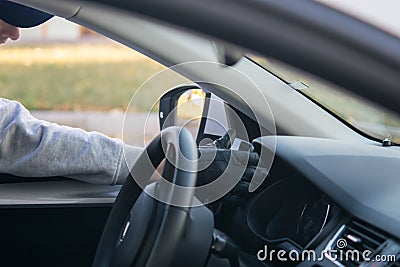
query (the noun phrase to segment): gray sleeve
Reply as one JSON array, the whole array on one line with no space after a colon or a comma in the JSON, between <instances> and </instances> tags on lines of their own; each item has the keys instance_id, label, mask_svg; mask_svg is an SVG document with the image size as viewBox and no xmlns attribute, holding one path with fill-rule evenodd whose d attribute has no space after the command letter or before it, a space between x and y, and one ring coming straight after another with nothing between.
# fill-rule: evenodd
<instances>
[{"instance_id":1,"label":"gray sleeve","mask_svg":"<svg viewBox=\"0 0 400 267\"><path fill-rule=\"evenodd\" d=\"M124 153L124 145L121 140L111 138L96 132L91 132L47 122L34 118L20 103L0 98L0 173L7 173L24 177L38 177L61 176L67 177L91 183L102 184L109 184L122 183L129 173L129 168L126 164ZM130 158L128 162L133 162L142 150L141 148L125 146L125 152Z\"/></svg>"}]
</instances>

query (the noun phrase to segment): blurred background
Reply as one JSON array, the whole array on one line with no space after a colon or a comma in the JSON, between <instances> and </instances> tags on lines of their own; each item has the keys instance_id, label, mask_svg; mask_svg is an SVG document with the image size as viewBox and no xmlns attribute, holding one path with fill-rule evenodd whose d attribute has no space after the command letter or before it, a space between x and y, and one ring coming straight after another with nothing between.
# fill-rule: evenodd
<instances>
[{"instance_id":1,"label":"blurred background","mask_svg":"<svg viewBox=\"0 0 400 267\"><path fill-rule=\"evenodd\" d=\"M89 131L99 131L111 137L122 138L122 130L124 114L131 98L139 87L151 76L164 69L163 66L140 54L90 30L60 18L54 18L39 26L28 29L21 29L19 41L9 41L0 48L0 97L19 101L37 118L69 126L82 128ZM127 115L126 123L139 126L144 124L148 118L145 138L150 139L159 131L156 107L147 119L149 108L153 106L154 100L158 99L157 90L148 90L148 94L141 94L141 102L133 107ZM143 132L131 131L124 134L124 141L133 145L144 146Z\"/></svg>"}]
</instances>

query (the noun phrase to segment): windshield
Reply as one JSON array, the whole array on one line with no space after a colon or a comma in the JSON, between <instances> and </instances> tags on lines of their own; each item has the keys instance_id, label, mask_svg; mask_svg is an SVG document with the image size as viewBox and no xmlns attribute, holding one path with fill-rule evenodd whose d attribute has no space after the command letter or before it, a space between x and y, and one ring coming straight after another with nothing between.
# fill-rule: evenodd
<instances>
[{"instance_id":1,"label":"windshield","mask_svg":"<svg viewBox=\"0 0 400 267\"><path fill-rule=\"evenodd\" d=\"M357 96L355 96L335 86L321 80L311 75L298 70L280 62L270 59L250 55L248 57L281 79L289 84L295 89L307 96L358 130L367 135L376 139L383 140L389 138L393 143L400 144L400 117L392 113L374 105L374 104Z\"/></svg>"}]
</instances>

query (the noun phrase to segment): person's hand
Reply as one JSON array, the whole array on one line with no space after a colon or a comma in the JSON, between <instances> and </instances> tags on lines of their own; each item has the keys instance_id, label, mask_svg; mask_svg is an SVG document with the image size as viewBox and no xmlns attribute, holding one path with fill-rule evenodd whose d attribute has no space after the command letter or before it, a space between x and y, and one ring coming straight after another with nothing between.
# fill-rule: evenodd
<instances>
[{"instance_id":1,"label":"person's hand","mask_svg":"<svg viewBox=\"0 0 400 267\"><path fill-rule=\"evenodd\" d=\"M12 40L17 40L19 37L19 30L18 28L7 23L1 20L0 21L0 44L2 44L6 42L8 38Z\"/></svg>"},{"instance_id":2,"label":"person's hand","mask_svg":"<svg viewBox=\"0 0 400 267\"><path fill-rule=\"evenodd\" d=\"M198 185L205 185L219 178L224 172L226 177L230 177L237 180L243 179L250 182L257 168L259 157L257 152L241 151L211 147L209 148L199 148L199 162Z\"/></svg>"}]
</instances>

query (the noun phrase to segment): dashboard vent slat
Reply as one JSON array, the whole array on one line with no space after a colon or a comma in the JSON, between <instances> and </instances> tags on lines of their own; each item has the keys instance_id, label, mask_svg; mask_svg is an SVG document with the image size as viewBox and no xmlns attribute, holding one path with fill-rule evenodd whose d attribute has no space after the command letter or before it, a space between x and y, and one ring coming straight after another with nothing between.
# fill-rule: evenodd
<instances>
[{"instance_id":1,"label":"dashboard vent slat","mask_svg":"<svg viewBox=\"0 0 400 267\"><path fill-rule=\"evenodd\" d=\"M350 227L347 227L347 232L349 232L358 237L363 241L360 242L367 242L373 245L371 246L374 247L379 247L379 245L384 242L385 238L382 243L380 237L379 240L376 238L368 236L368 233L365 233L365 234L358 231L357 230Z\"/></svg>"},{"instance_id":2,"label":"dashboard vent slat","mask_svg":"<svg viewBox=\"0 0 400 267\"><path fill-rule=\"evenodd\" d=\"M388 236L384 235L379 229L371 225L367 226L360 223L361 222L353 221L352 223L355 229L357 227L360 229L364 229L362 230L366 231L371 234L371 235L376 237L376 239L385 240L389 239L388 238ZM348 226L351 227L351 225Z\"/></svg>"}]
</instances>

